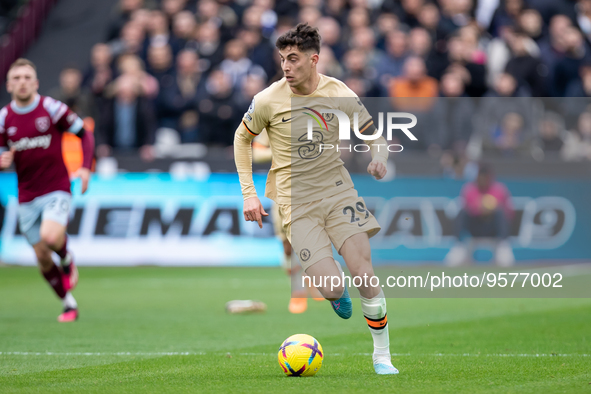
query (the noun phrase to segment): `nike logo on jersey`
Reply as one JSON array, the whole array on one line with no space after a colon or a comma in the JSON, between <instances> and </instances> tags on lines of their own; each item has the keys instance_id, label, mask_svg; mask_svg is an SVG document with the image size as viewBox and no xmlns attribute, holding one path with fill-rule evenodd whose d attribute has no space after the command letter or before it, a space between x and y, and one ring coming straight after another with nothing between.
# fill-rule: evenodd
<instances>
[{"instance_id":1,"label":"nike logo on jersey","mask_svg":"<svg viewBox=\"0 0 591 394\"><path fill-rule=\"evenodd\" d=\"M293 119L295 117L291 117L287 119L286 120L283 116L282 121L283 122L287 122Z\"/></svg>"},{"instance_id":2,"label":"nike logo on jersey","mask_svg":"<svg viewBox=\"0 0 591 394\"><path fill-rule=\"evenodd\" d=\"M361 227L368 223L370 221L368 221L362 224L358 223L358 227Z\"/></svg>"}]
</instances>

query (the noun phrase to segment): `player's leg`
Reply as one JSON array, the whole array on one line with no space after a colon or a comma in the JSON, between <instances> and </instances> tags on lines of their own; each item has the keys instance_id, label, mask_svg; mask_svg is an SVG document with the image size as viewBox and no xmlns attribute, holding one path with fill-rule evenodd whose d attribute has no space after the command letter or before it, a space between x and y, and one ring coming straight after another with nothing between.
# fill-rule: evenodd
<instances>
[{"instance_id":1,"label":"player's leg","mask_svg":"<svg viewBox=\"0 0 591 394\"><path fill-rule=\"evenodd\" d=\"M330 198L329 202L332 206L330 214L326 221L326 230L332 242L344 259L353 279L357 277L363 278L362 285L359 289L362 310L374 341L374 348L373 359L375 371L379 374L395 374L399 372L392 366L390 358L388 325L387 320L386 300L377 280L371 280L374 276L374 271L372 265L369 238L377 233L380 229L378 222L367 208L363 199L359 197L356 190L352 189Z\"/></svg>"},{"instance_id":2,"label":"player's leg","mask_svg":"<svg viewBox=\"0 0 591 394\"><path fill-rule=\"evenodd\" d=\"M284 257L284 266L290 276L291 288L291 296L288 310L292 313L297 314L305 312L307 309L307 293L302 280L302 269L297 260L297 257L293 254L291 245L287 239L283 239Z\"/></svg>"},{"instance_id":3,"label":"player's leg","mask_svg":"<svg viewBox=\"0 0 591 394\"><path fill-rule=\"evenodd\" d=\"M374 345L373 360L375 372L379 374L397 374L398 370L392 366L389 345L389 333L387 319L386 299L380 287L374 287L373 288L371 278L375 276L371 262L371 252L369 240L367 233L358 233L348 238L343 244L339 251L345 260L352 277L367 278L358 289L360 293L361 308L373 338ZM377 281L372 282L377 285Z\"/></svg>"},{"instance_id":4,"label":"player's leg","mask_svg":"<svg viewBox=\"0 0 591 394\"><path fill-rule=\"evenodd\" d=\"M340 266L334 261L332 248L330 239L326 231L321 224L326 216L326 211L319 202L315 202L294 207L292 217L294 221L285 225L286 233L306 275L306 285L310 287L316 287L325 299L330 300L334 311L342 318L348 319L352 313L352 304L347 289L342 284Z\"/></svg>"},{"instance_id":5,"label":"player's leg","mask_svg":"<svg viewBox=\"0 0 591 394\"><path fill-rule=\"evenodd\" d=\"M66 227L68 222L71 199L71 195L64 192L54 192L42 197L43 209L40 233L41 240L60 257L60 267L63 274L63 279L66 290L72 290L76 287L78 280L78 271L71 254L68 250L68 238L66 232Z\"/></svg>"},{"instance_id":6,"label":"player's leg","mask_svg":"<svg viewBox=\"0 0 591 394\"><path fill-rule=\"evenodd\" d=\"M60 259L60 266L62 273L62 277L66 290L72 290L76 287L78 280L78 271L73 261L71 253L68 252L67 245L67 241L66 226L53 220L45 219L41 222L40 231L40 236L41 240L47 248L56 253Z\"/></svg>"},{"instance_id":7,"label":"player's leg","mask_svg":"<svg viewBox=\"0 0 591 394\"><path fill-rule=\"evenodd\" d=\"M283 228L283 218L277 204L272 204L272 218L275 234L282 241L283 247L283 260L282 264L287 273L290 277L291 287L291 295L288 310L292 313L297 314L305 312L307 309L307 304L306 291L302 284L302 270L296 256L292 253L293 251L290 243Z\"/></svg>"},{"instance_id":8,"label":"player's leg","mask_svg":"<svg viewBox=\"0 0 591 394\"><path fill-rule=\"evenodd\" d=\"M66 290L63 281L63 277L62 273L53 260L52 256L53 252L44 241L40 241L33 245L39 268L43 276L63 303L64 311L58 318L58 321L63 322L68 322L76 320L78 316L77 305L76 301L70 292Z\"/></svg>"},{"instance_id":9,"label":"player's leg","mask_svg":"<svg viewBox=\"0 0 591 394\"><path fill-rule=\"evenodd\" d=\"M312 265L306 267L306 274L311 286L315 287L326 299L330 301L333 309L338 316L344 319L350 318L352 314L352 304L348 290L344 279L344 275L339 263L332 258L332 249L329 243L326 248L326 255L330 256L321 259Z\"/></svg>"}]
</instances>

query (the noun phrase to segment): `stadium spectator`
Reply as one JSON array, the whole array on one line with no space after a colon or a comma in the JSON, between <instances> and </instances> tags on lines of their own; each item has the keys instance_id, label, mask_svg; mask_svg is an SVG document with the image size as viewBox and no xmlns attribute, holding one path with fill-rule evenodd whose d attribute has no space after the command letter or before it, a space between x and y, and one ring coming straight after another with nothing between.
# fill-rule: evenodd
<instances>
[{"instance_id":1,"label":"stadium spectator","mask_svg":"<svg viewBox=\"0 0 591 394\"><path fill-rule=\"evenodd\" d=\"M546 112L540 123L539 128L540 133L539 142L540 147L545 154L551 156L558 156L559 152L562 150L564 143L563 139L564 133L563 119L558 114L551 112Z\"/></svg>"},{"instance_id":2,"label":"stadium spectator","mask_svg":"<svg viewBox=\"0 0 591 394\"><path fill-rule=\"evenodd\" d=\"M236 97L238 108L247 108L251 104L252 100L256 94L263 90L266 85L265 80L261 77L255 74L250 74L243 80L242 85L237 93Z\"/></svg>"},{"instance_id":3,"label":"stadium spectator","mask_svg":"<svg viewBox=\"0 0 591 394\"><path fill-rule=\"evenodd\" d=\"M376 67L380 84L387 87L390 83L391 78L400 76L403 70L403 66L408 56L408 41L406 33L400 30L396 30L388 34L386 38L386 55Z\"/></svg>"},{"instance_id":4,"label":"stadium spectator","mask_svg":"<svg viewBox=\"0 0 591 394\"><path fill-rule=\"evenodd\" d=\"M509 235L509 225L514 213L510 193L505 185L494 180L492 169L488 165L480 164L476 181L467 183L462 189L461 193L462 201L462 207L456 218L456 236L459 243L451 249L446 257L447 263L451 265L460 265L472 258L466 249L465 241L467 237L474 238L491 238L497 241L495 253L495 259L500 266L510 266L515 262L511 246L507 239Z\"/></svg>"},{"instance_id":5,"label":"stadium spectator","mask_svg":"<svg viewBox=\"0 0 591 394\"><path fill-rule=\"evenodd\" d=\"M112 67L113 56L112 55L111 49L107 44L99 43L93 46L91 51L90 66L83 79L82 85L89 87L94 94L101 94L104 88L112 79L113 72Z\"/></svg>"},{"instance_id":6,"label":"stadium spectator","mask_svg":"<svg viewBox=\"0 0 591 394\"><path fill-rule=\"evenodd\" d=\"M225 42L234 36L236 26L238 23L238 19L234 10L229 6L214 0L200 0L198 3L198 9L196 15L197 15L198 23L201 24L208 22L219 28L222 40ZM270 10L260 7L261 9L261 14L264 14Z\"/></svg>"},{"instance_id":7,"label":"stadium spectator","mask_svg":"<svg viewBox=\"0 0 591 394\"><path fill-rule=\"evenodd\" d=\"M274 48L267 38L263 37L260 29L243 29L238 35L246 46L248 54L248 58L256 65L260 66L265 72L267 79L275 75L278 70L274 62L269 60L275 55Z\"/></svg>"},{"instance_id":8,"label":"stadium spectator","mask_svg":"<svg viewBox=\"0 0 591 394\"><path fill-rule=\"evenodd\" d=\"M530 157L530 139L526 136L524 119L521 114L514 112L509 112L503 116L501 120L491 131L490 139L483 146L485 154L489 156L508 157Z\"/></svg>"},{"instance_id":9,"label":"stadium spectator","mask_svg":"<svg viewBox=\"0 0 591 394\"><path fill-rule=\"evenodd\" d=\"M500 1L500 5L495 12L490 25L489 30L493 36L498 36L503 25L504 26L515 26L520 15L525 5L523 0L504 0Z\"/></svg>"},{"instance_id":10,"label":"stadium spectator","mask_svg":"<svg viewBox=\"0 0 591 394\"><path fill-rule=\"evenodd\" d=\"M172 25L173 27L172 32L173 36L171 40L171 45L179 51L186 47L187 43L191 40L195 33L197 26L195 18L193 14L189 11L183 11L174 15Z\"/></svg>"},{"instance_id":11,"label":"stadium spectator","mask_svg":"<svg viewBox=\"0 0 591 394\"><path fill-rule=\"evenodd\" d=\"M506 72L512 75L517 81L520 87L527 90L531 96L538 97L543 97L547 96L546 89L547 85L546 80L549 72L547 66L542 63L538 57L539 49L533 40L520 32L515 32L509 35L509 46L511 50L512 56L506 66ZM533 51L536 55L532 55Z\"/></svg>"},{"instance_id":12,"label":"stadium spectator","mask_svg":"<svg viewBox=\"0 0 591 394\"><path fill-rule=\"evenodd\" d=\"M180 12L184 9L187 3L187 0L162 0L161 8L164 13L169 20L171 20Z\"/></svg>"},{"instance_id":13,"label":"stadium spectator","mask_svg":"<svg viewBox=\"0 0 591 394\"><path fill-rule=\"evenodd\" d=\"M142 8L144 4L144 0L120 0L119 4L116 5L113 10L110 19L108 31L106 39L107 41L111 41L119 37L123 28L130 20L133 12Z\"/></svg>"},{"instance_id":14,"label":"stadium spectator","mask_svg":"<svg viewBox=\"0 0 591 394\"><path fill-rule=\"evenodd\" d=\"M377 48L385 52L386 48L386 38L389 33L396 31L399 27L399 22L397 16L391 13L384 12L379 15L376 21L376 25L377 29L376 31L377 37Z\"/></svg>"},{"instance_id":15,"label":"stadium spectator","mask_svg":"<svg viewBox=\"0 0 591 394\"><path fill-rule=\"evenodd\" d=\"M195 142L197 138L197 124L198 120L197 105L202 89L202 75L199 69L199 60L197 54L191 50L182 50L177 57L176 68L176 72L173 78L165 80L160 87L160 92L156 102L159 127L167 127L176 130L180 133L181 142Z\"/></svg>"},{"instance_id":16,"label":"stadium spectator","mask_svg":"<svg viewBox=\"0 0 591 394\"><path fill-rule=\"evenodd\" d=\"M401 0L401 9L399 13L400 22L404 24L410 28L414 28L419 26L419 22L418 18L422 8L424 4L424 0Z\"/></svg>"},{"instance_id":17,"label":"stadium spectator","mask_svg":"<svg viewBox=\"0 0 591 394\"><path fill-rule=\"evenodd\" d=\"M380 88L376 82L376 77L377 77L375 69L366 67L367 59L362 49L350 49L345 55L343 59L343 63L345 67L345 79L357 82L355 89L349 85L354 92L363 92L363 94L356 94L360 97L379 97L381 94ZM364 86L358 86L359 82Z\"/></svg>"},{"instance_id":18,"label":"stadium spectator","mask_svg":"<svg viewBox=\"0 0 591 394\"><path fill-rule=\"evenodd\" d=\"M344 0L326 0L324 7L324 11L325 15L332 17L339 22L341 26L345 25L347 12L346 1Z\"/></svg>"},{"instance_id":19,"label":"stadium spectator","mask_svg":"<svg viewBox=\"0 0 591 394\"><path fill-rule=\"evenodd\" d=\"M571 26L562 33L563 35L565 50L564 56L556 61L553 72L554 96L560 97L564 97L568 86L579 79L579 69L590 57L588 45L584 40L580 31Z\"/></svg>"},{"instance_id":20,"label":"stadium spectator","mask_svg":"<svg viewBox=\"0 0 591 394\"><path fill-rule=\"evenodd\" d=\"M82 86L82 73L78 68L71 66L73 67L66 67L61 71L59 81L59 86L50 91L49 96L64 103L69 107L83 119L90 116L94 118L94 105L91 92L86 88Z\"/></svg>"},{"instance_id":21,"label":"stadium spectator","mask_svg":"<svg viewBox=\"0 0 591 394\"><path fill-rule=\"evenodd\" d=\"M136 21L131 21L125 24L121 32L121 38L112 42L111 45L111 49L114 56L118 56L122 54L131 54L144 57L144 44L145 34L144 29L140 23Z\"/></svg>"},{"instance_id":22,"label":"stadium spectator","mask_svg":"<svg viewBox=\"0 0 591 394\"><path fill-rule=\"evenodd\" d=\"M344 71L340 64L334 56L331 47L325 46L320 49L323 55L319 60L317 67L319 73L327 75L336 78L341 79L344 73Z\"/></svg>"},{"instance_id":23,"label":"stadium spectator","mask_svg":"<svg viewBox=\"0 0 591 394\"><path fill-rule=\"evenodd\" d=\"M529 9L524 9L520 14L518 20L518 25L519 29L525 33L528 37L537 42L539 42L544 36L544 29L543 22L542 18L540 14L537 10L531 8Z\"/></svg>"},{"instance_id":24,"label":"stadium spectator","mask_svg":"<svg viewBox=\"0 0 591 394\"><path fill-rule=\"evenodd\" d=\"M150 13L147 29L147 36L145 39L143 46L143 53L145 54L149 52L150 48L155 47L162 47L171 44L172 38L170 33L169 22L166 15L161 11L155 10ZM176 52L176 48L171 48Z\"/></svg>"},{"instance_id":25,"label":"stadium spectator","mask_svg":"<svg viewBox=\"0 0 591 394\"><path fill-rule=\"evenodd\" d=\"M350 41L350 47L353 49L359 49L363 51L366 58L366 66L368 69L368 73L376 75L376 66L381 62L384 55L382 51L376 48L376 40L374 30L368 27L361 27L356 30L354 37Z\"/></svg>"},{"instance_id":26,"label":"stadium spectator","mask_svg":"<svg viewBox=\"0 0 591 394\"><path fill-rule=\"evenodd\" d=\"M579 27L589 42L591 40L591 0L579 0L575 8L576 12L576 20Z\"/></svg>"},{"instance_id":27,"label":"stadium spectator","mask_svg":"<svg viewBox=\"0 0 591 394\"><path fill-rule=\"evenodd\" d=\"M566 90L566 97L591 97L591 63L585 62L579 69L579 75L580 79L572 81L569 85ZM579 102L582 100L578 100Z\"/></svg>"},{"instance_id":28,"label":"stadium spectator","mask_svg":"<svg viewBox=\"0 0 591 394\"><path fill-rule=\"evenodd\" d=\"M143 62L140 58L134 55L123 55L118 59L117 66L120 75L131 75L138 81L141 92L142 95L152 99L158 95L159 87L159 83L156 78L145 71Z\"/></svg>"},{"instance_id":29,"label":"stadium spectator","mask_svg":"<svg viewBox=\"0 0 591 394\"><path fill-rule=\"evenodd\" d=\"M238 108L238 102L234 93L231 77L219 69L211 72L206 82L206 95L204 99L199 102L198 107L200 114L198 127L199 131L198 141L212 145L225 146L231 146L233 142L234 132L233 127L239 123L244 112L244 108Z\"/></svg>"},{"instance_id":30,"label":"stadium spectator","mask_svg":"<svg viewBox=\"0 0 591 394\"><path fill-rule=\"evenodd\" d=\"M341 27L335 19L331 17L324 17L319 20L318 25L319 31L321 35L322 39L322 45L330 47L333 52L336 59L341 61L346 49L345 45L342 43L341 36Z\"/></svg>"},{"instance_id":31,"label":"stadium spectator","mask_svg":"<svg viewBox=\"0 0 591 394\"><path fill-rule=\"evenodd\" d=\"M479 47L478 32L471 27L467 26L449 39L447 44L448 52L448 60L451 63L447 70L459 73L463 78L467 94L472 97L481 97L486 91L486 70L485 65L486 59L486 55Z\"/></svg>"},{"instance_id":32,"label":"stadium spectator","mask_svg":"<svg viewBox=\"0 0 591 394\"><path fill-rule=\"evenodd\" d=\"M230 77L233 88L240 86L245 76L249 74L256 74L266 79L267 77L262 67L255 64L247 57L247 49L243 41L239 39L235 39L228 42L225 47L225 57L220 66L221 70Z\"/></svg>"},{"instance_id":33,"label":"stadium spectator","mask_svg":"<svg viewBox=\"0 0 591 394\"><path fill-rule=\"evenodd\" d=\"M440 11L436 5L432 3L426 3L421 9L418 17L422 27L428 30L434 41L435 42L439 43L439 45L444 44L444 40L452 34L457 28L457 27L452 21L447 18L442 17Z\"/></svg>"},{"instance_id":34,"label":"stadium spectator","mask_svg":"<svg viewBox=\"0 0 591 394\"><path fill-rule=\"evenodd\" d=\"M411 53L422 58L425 62L427 69L427 74L431 77L438 79L440 79L449 63L445 56L433 49L432 39L427 30L421 27L418 27L411 30L409 34L409 44Z\"/></svg>"},{"instance_id":35,"label":"stadium spectator","mask_svg":"<svg viewBox=\"0 0 591 394\"><path fill-rule=\"evenodd\" d=\"M548 28L549 35L539 41L540 53L540 57L542 61L549 68L548 83L551 88L550 94L555 94L555 86L554 74L557 62L565 56L566 48L566 32L568 28L572 27L572 22L566 15L556 15L551 18Z\"/></svg>"},{"instance_id":36,"label":"stadium spectator","mask_svg":"<svg viewBox=\"0 0 591 394\"><path fill-rule=\"evenodd\" d=\"M472 120L472 116L476 109L473 101L465 95L463 79L456 73L447 73L442 77L440 87L440 94L442 98L437 101L433 110L438 123L433 127L431 135L431 143L442 149L451 149L455 152L463 152L470 138L473 129Z\"/></svg>"},{"instance_id":37,"label":"stadium spectator","mask_svg":"<svg viewBox=\"0 0 591 394\"><path fill-rule=\"evenodd\" d=\"M169 45L164 45L160 46L150 46L148 52L148 72L157 79L160 85L165 84L170 84L173 78L173 51Z\"/></svg>"},{"instance_id":38,"label":"stadium spectator","mask_svg":"<svg viewBox=\"0 0 591 394\"><path fill-rule=\"evenodd\" d=\"M389 91L390 97L397 98L420 97L436 97L438 94L438 84L437 80L427 75L425 63L423 59L416 56L412 56L407 59L404 64L402 76L392 80ZM397 104L401 100L395 100Z\"/></svg>"},{"instance_id":39,"label":"stadium spectator","mask_svg":"<svg viewBox=\"0 0 591 394\"><path fill-rule=\"evenodd\" d=\"M578 119L577 126L574 130L568 133L561 154L564 159L568 161L572 161L591 160L591 112L582 112Z\"/></svg>"},{"instance_id":40,"label":"stadium spectator","mask_svg":"<svg viewBox=\"0 0 591 394\"><path fill-rule=\"evenodd\" d=\"M511 74L505 73L501 73L497 78L492 88L485 95L485 97L524 97L528 96L527 92L518 87L517 81Z\"/></svg>"},{"instance_id":41,"label":"stadium spectator","mask_svg":"<svg viewBox=\"0 0 591 394\"><path fill-rule=\"evenodd\" d=\"M365 96L397 97L423 95L448 97L435 110L440 111L459 97L487 97L478 108L480 119L469 136L462 126L451 132L437 128L423 130L420 150L432 147L462 151L467 139L474 142L479 138L486 154L521 154L530 148L499 150L491 130L501 133L500 119L513 112L522 116L524 131L517 134L530 146L541 137L526 100L516 100L522 97L553 95L591 97L591 47L587 39L591 38L591 0L566 1L532 0L503 0L495 1L449 0L435 2L428 0L379 1L359 0L295 0L291 1L255 0L250 3L238 3L226 0L120 0L109 22L108 44L99 44L93 48L91 70L85 74L83 84L92 91L97 113L103 113L102 105L112 97L110 83L121 74L133 74L141 86L141 97L157 99L157 123L179 130L186 142L194 140L197 130L183 132L185 121L174 122L168 97L179 97L179 59L197 59L199 72L197 94L210 99L214 97L241 103L240 113L246 109L244 86L262 77L267 85L282 78L277 55L273 45L276 38L301 19L319 27L323 38L320 72L345 80L356 93ZM226 97L225 89L206 89L209 73L220 68L232 81L231 93ZM572 128L584 107L584 103L566 100L556 103L566 117L566 125ZM136 56L146 63L147 73L133 60L128 55ZM192 93L195 75L182 82ZM192 50L198 55L176 56L187 49ZM452 105L446 113L451 118L458 116ZM202 115L197 105L191 123ZM149 73L155 78L162 90L161 94ZM435 100L423 100L431 105ZM225 79L217 76L210 80Z\"/></svg>"},{"instance_id":42,"label":"stadium spectator","mask_svg":"<svg viewBox=\"0 0 591 394\"><path fill-rule=\"evenodd\" d=\"M202 64L202 71L207 72L220 64L224 57L223 50L223 45L220 39L220 33L219 29L214 22L205 22L196 29L196 33L193 39L186 46L187 49L193 49L197 52Z\"/></svg>"},{"instance_id":43,"label":"stadium spectator","mask_svg":"<svg viewBox=\"0 0 591 394\"><path fill-rule=\"evenodd\" d=\"M109 156L113 151L127 153L133 152L139 149L140 157L146 161L151 161L154 157L153 147L156 125L155 112L151 100L141 95L141 89L138 79L131 75L121 75L114 83L114 96L105 107L104 111L98 119L96 134L97 144L97 156L102 157Z\"/></svg>"}]
</instances>

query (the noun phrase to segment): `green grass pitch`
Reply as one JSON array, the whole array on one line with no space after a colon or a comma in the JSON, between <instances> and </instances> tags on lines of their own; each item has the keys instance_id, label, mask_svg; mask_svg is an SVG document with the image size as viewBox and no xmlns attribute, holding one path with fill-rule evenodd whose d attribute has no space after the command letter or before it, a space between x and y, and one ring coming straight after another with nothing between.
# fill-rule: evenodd
<instances>
[{"instance_id":1,"label":"green grass pitch","mask_svg":"<svg viewBox=\"0 0 591 394\"><path fill-rule=\"evenodd\" d=\"M375 376L369 354L372 350L371 336L361 314L359 300L354 299L354 316L346 321L337 318L327 302L309 301L309 310L301 315L288 314L289 280L280 269L214 268L80 268L80 285L74 292L82 312L78 323L60 324L55 321L61 306L34 268L1 267L0 274L0 392L78 393L82 392L153 393L172 392L259 392L336 393L349 392L452 393L511 392L520 393L591 392L591 299L388 299L388 312L393 363L401 372L396 376ZM324 365L316 376L309 378L286 378L278 365L276 353L282 341L294 333L306 333L318 338L325 351ZM264 315L227 315L224 310L225 302L234 299L254 299L264 301L269 307Z\"/></svg>"}]
</instances>

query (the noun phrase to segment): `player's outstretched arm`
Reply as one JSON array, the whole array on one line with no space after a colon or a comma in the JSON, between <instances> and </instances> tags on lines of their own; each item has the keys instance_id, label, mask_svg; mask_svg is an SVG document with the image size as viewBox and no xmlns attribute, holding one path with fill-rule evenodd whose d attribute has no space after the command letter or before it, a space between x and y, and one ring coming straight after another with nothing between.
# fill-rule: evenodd
<instances>
[{"instance_id":1,"label":"player's outstretched arm","mask_svg":"<svg viewBox=\"0 0 591 394\"><path fill-rule=\"evenodd\" d=\"M15 148L12 148L8 151L3 152L0 156L0 170L2 170L6 169L10 167L13 161L14 157Z\"/></svg>"},{"instance_id":2,"label":"player's outstretched arm","mask_svg":"<svg viewBox=\"0 0 591 394\"><path fill-rule=\"evenodd\" d=\"M90 177L90 171L92 167L92 163L94 159L95 143L94 137L93 133L87 131L83 129L76 135L81 139L83 155L83 162L82 166L74 175L74 177L79 177L82 182L82 195L87 191Z\"/></svg>"},{"instance_id":3,"label":"player's outstretched arm","mask_svg":"<svg viewBox=\"0 0 591 394\"><path fill-rule=\"evenodd\" d=\"M268 215L264 210L260 201L257 196L252 175L252 149L251 145L253 137L248 131L242 123L235 132L234 143L234 157L244 200L244 207L243 211L245 220L258 222L260 228L262 228L262 216Z\"/></svg>"}]
</instances>

